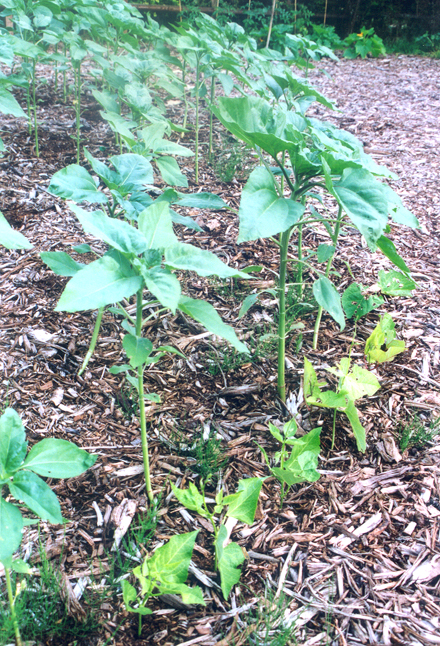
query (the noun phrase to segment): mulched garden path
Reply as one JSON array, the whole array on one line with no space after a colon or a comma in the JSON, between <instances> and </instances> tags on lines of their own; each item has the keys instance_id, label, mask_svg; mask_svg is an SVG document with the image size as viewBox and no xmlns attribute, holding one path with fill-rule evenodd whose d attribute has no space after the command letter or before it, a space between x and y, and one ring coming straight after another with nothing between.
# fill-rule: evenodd
<instances>
[{"instance_id":1,"label":"mulched garden path","mask_svg":"<svg viewBox=\"0 0 440 646\"><path fill-rule=\"evenodd\" d=\"M303 309L288 345L288 389L304 430L322 424L322 476L317 483L293 486L280 512L278 483L272 478L265 480L253 528L237 524L233 536L248 552L241 582L227 602L222 598L214 572L209 524L182 509L172 494L169 481L183 487L196 480L194 457L183 449L213 429L221 438L227 461L218 483L232 493L240 477L268 476L257 442L271 453L277 449L267 429L267 422L285 422L290 416L275 394L276 358L271 343L257 340L270 329L276 307L269 297L240 320L237 313L245 294L274 282L268 270L256 280L228 284L191 275L182 278L185 293L209 300L257 353L243 360L207 335L195 322L169 314L154 320L146 332L155 345L172 344L184 351L186 358L167 357L146 372L146 388L161 395L162 403L148 408L153 488L163 496L156 530L148 551L174 533L200 529L190 581L203 587L207 608L176 606L172 600L157 599L151 606L155 614L145 618L142 637L137 639L137 618L125 612L119 590L102 599L99 631L79 640L45 637L44 644L93 644L178 646L258 643L259 615L269 614L272 606L263 595L283 590L286 597L286 620L292 624L292 645L423 645L440 643L440 446L431 440L421 448L399 449L399 425L415 415L427 426L440 408L440 258L439 241L440 60L395 56L379 60L323 62L310 75L310 80L342 110L331 114L320 106L311 109L312 116L324 117L358 136L375 159L399 175L393 186L422 223L418 231L392 226L391 236L419 285L412 298L388 298L379 311L391 313L408 348L392 362L375 369L382 387L374 397L360 402L361 420L367 430L367 454L359 454L345 420L339 417L335 450L331 451L331 414L304 406L301 395L301 374L304 354L317 366L333 365L350 350L354 332L351 321L341 334L332 320L324 316L318 352L311 350L314 316ZM80 242L98 243L85 234L63 202L46 193L51 174L75 160L73 110L53 94L51 83L39 86L40 156L37 160L25 120L0 117L6 151L0 162L1 209L11 225L24 233L35 247L27 252L0 251L0 333L1 399L20 412L31 444L45 437L64 437L100 455L93 468L80 477L54 484L65 517L72 521L64 528L41 524L40 535L49 558L68 582L66 603L77 618L87 609L87 598L74 596L82 582L87 590L105 589L115 532L122 520L146 512L138 422L128 389L108 368L124 361L119 323L106 313L94 358L81 378L77 374L93 331L95 313L55 313L54 308L67 280L54 275L40 260L39 251L67 250ZM237 219L234 213L182 210L200 223L204 233L179 232L181 238L212 250L234 267L258 264L276 270L276 253L269 241L236 245ZM380 269L391 267L383 255L371 254L351 228L341 240L336 267L342 289L352 282L346 263L359 283L374 287ZM91 153L102 158L118 152L93 100L86 96L82 134ZM191 182L188 191L207 190L219 194L232 208L238 208L242 181L221 182L208 164L202 164L199 186L194 186L192 161L184 160L181 166ZM356 341L364 342L378 321L375 311L357 325ZM22 545L31 562L38 554L38 532L30 528ZM305 236L310 250L328 240L320 229ZM179 122L181 105L170 102L170 117ZM354 347L353 357L363 365L362 345ZM216 144L222 142L221 127L216 124ZM207 141L206 115L201 140ZM253 638L245 628L254 625Z\"/></svg>"}]
</instances>

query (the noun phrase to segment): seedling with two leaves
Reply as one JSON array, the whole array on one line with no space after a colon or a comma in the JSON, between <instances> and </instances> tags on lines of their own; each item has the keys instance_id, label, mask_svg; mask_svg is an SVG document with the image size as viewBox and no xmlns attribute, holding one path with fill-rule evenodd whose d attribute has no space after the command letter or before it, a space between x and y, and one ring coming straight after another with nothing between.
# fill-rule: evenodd
<instances>
[{"instance_id":1,"label":"seedling with two leaves","mask_svg":"<svg viewBox=\"0 0 440 646\"><path fill-rule=\"evenodd\" d=\"M13 560L13 554L21 544L23 526L39 522L31 518L23 518L19 506L27 508L41 519L58 524L64 523L59 502L55 494L40 476L52 478L64 478L78 476L94 464L97 458L67 441L59 439L46 438L34 445L27 456L27 443L25 439L25 430L18 414L12 408L7 408L0 419L0 561L5 567L7 590L16 639L17 646L21 646L20 630L14 608L15 602L10 574L11 569L23 573L28 573L28 565L20 559ZM10 494L19 504L4 500L6 487Z\"/></svg>"},{"instance_id":2,"label":"seedling with two leaves","mask_svg":"<svg viewBox=\"0 0 440 646\"><path fill-rule=\"evenodd\" d=\"M301 437L295 437L298 427L295 419L291 419L280 429L269 422L269 430L272 436L281 444L281 448L274 456L274 462L280 466L271 467L269 458L264 448L258 445L272 474L277 478L281 485L280 496L280 509L282 508L285 496L289 488L294 485L305 481L314 482L318 480L320 476L317 470L320 447L320 436L321 428L315 428ZM291 447L290 456L288 447Z\"/></svg>"},{"instance_id":3,"label":"seedling with two leaves","mask_svg":"<svg viewBox=\"0 0 440 646\"><path fill-rule=\"evenodd\" d=\"M383 363L392 360L396 355L405 351L405 341L396 339L395 324L390 314L385 313L370 336L367 340L365 346L365 352L366 358L369 363Z\"/></svg>"},{"instance_id":4,"label":"seedling with two leaves","mask_svg":"<svg viewBox=\"0 0 440 646\"><path fill-rule=\"evenodd\" d=\"M211 512L206 501L203 480L200 486L200 490L191 482L188 489L182 490L171 484L172 489L177 499L188 509L195 512L210 521L214 534L215 568L220 574L221 589L225 599L229 596L233 586L239 582L241 573L240 566L246 558L243 550L236 542L229 542L230 530L225 522L226 518L235 519L249 525L253 523L257 507L258 500L263 481L263 478L248 478L239 481L236 493L225 496L222 489L215 496L215 506ZM219 520L215 517L219 515Z\"/></svg>"},{"instance_id":5,"label":"seedling with two leaves","mask_svg":"<svg viewBox=\"0 0 440 646\"><path fill-rule=\"evenodd\" d=\"M139 593L126 579L122 583L123 598L127 611L139 614L139 623L138 634L141 635L142 627L142 616L151 615L153 610L145 606L151 598L167 594L176 594L180 595L184 604L195 604L206 605L201 588L197 586L191 587L185 583L188 577L188 571L198 531L182 534L171 537L169 541L155 550L152 556L145 558L141 566L134 568L133 573L140 583L141 589ZM132 603L137 603L136 607Z\"/></svg>"}]
</instances>

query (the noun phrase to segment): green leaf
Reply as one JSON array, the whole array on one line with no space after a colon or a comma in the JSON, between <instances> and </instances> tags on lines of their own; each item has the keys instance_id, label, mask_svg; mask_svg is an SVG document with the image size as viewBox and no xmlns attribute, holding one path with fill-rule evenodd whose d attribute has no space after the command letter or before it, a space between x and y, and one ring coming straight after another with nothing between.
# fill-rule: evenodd
<instances>
[{"instance_id":1,"label":"green leaf","mask_svg":"<svg viewBox=\"0 0 440 646\"><path fill-rule=\"evenodd\" d=\"M127 611L135 613L143 616L152 614L152 610L140 604L138 607L133 607L131 604L139 599L138 598L136 590L127 580L122 580L122 586L123 600Z\"/></svg>"},{"instance_id":2,"label":"green leaf","mask_svg":"<svg viewBox=\"0 0 440 646\"><path fill-rule=\"evenodd\" d=\"M410 273L410 270L403 259L398 253L393 242L385 236L381 236L377 241L377 246L388 259L402 271L406 273Z\"/></svg>"},{"instance_id":3,"label":"green leaf","mask_svg":"<svg viewBox=\"0 0 440 646\"><path fill-rule=\"evenodd\" d=\"M159 300L161 304L170 309L174 314L179 304L181 296L181 287L179 282L175 275L165 268L156 266L143 272L143 276L148 290Z\"/></svg>"},{"instance_id":4,"label":"green leaf","mask_svg":"<svg viewBox=\"0 0 440 646\"><path fill-rule=\"evenodd\" d=\"M271 173L263 167L257 167L251 174L243 190L239 210L239 218L240 222L239 229L238 243L246 241L269 237L285 231L299 220L304 212L304 206L297 202L279 196L274 183L276 181Z\"/></svg>"},{"instance_id":5,"label":"green leaf","mask_svg":"<svg viewBox=\"0 0 440 646\"><path fill-rule=\"evenodd\" d=\"M70 277L75 275L80 270L86 266L84 263L80 263L71 258L66 252L41 252L40 256L42 260L55 274Z\"/></svg>"},{"instance_id":6,"label":"green leaf","mask_svg":"<svg viewBox=\"0 0 440 646\"><path fill-rule=\"evenodd\" d=\"M335 252L335 247L331 245L321 244L318 246L317 253L317 259L318 263L322 263L327 261L331 258L332 258Z\"/></svg>"},{"instance_id":7,"label":"green leaf","mask_svg":"<svg viewBox=\"0 0 440 646\"><path fill-rule=\"evenodd\" d=\"M185 195L187 194L178 193L179 198L175 203L176 205L191 208L198 208L205 209L220 210L228 207L227 203L218 196L208 192L204 192L200 193L192 194Z\"/></svg>"},{"instance_id":8,"label":"green leaf","mask_svg":"<svg viewBox=\"0 0 440 646\"><path fill-rule=\"evenodd\" d=\"M243 317L252 306L258 301L259 295L258 293L254 293L256 294L251 294L246 297L243 302L240 308L238 316L239 318Z\"/></svg>"},{"instance_id":9,"label":"green leaf","mask_svg":"<svg viewBox=\"0 0 440 646\"><path fill-rule=\"evenodd\" d=\"M26 562L22 559L13 559L11 569L15 572L22 574L32 574L33 570L29 566L27 562Z\"/></svg>"},{"instance_id":10,"label":"green leaf","mask_svg":"<svg viewBox=\"0 0 440 646\"><path fill-rule=\"evenodd\" d=\"M390 216L395 222L414 228L419 228L420 226L418 219L404 206L401 199L398 194L393 191L388 185L384 184L383 183L382 188L388 202L388 207Z\"/></svg>"},{"instance_id":11,"label":"green leaf","mask_svg":"<svg viewBox=\"0 0 440 646\"><path fill-rule=\"evenodd\" d=\"M345 290L341 298L342 306L347 317L348 318L354 317L357 322L361 317L366 315L384 302L382 298L373 294L366 299L362 294L360 286L356 283L353 283Z\"/></svg>"},{"instance_id":12,"label":"green leaf","mask_svg":"<svg viewBox=\"0 0 440 646\"><path fill-rule=\"evenodd\" d=\"M389 271L379 270L379 283L382 293L392 296L404 296L406 297L411 296L412 292L416 287L416 283L409 277L397 271Z\"/></svg>"},{"instance_id":13,"label":"green leaf","mask_svg":"<svg viewBox=\"0 0 440 646\"><path fill-rule=\"evenodd\" d=\"M322 276L313 283L313 293L316 300L319 305L332 316L332 318L339 324L341 332L345 327L345 319L341 303L341 298L335 287L327 277Z\"/></svg>"},{"instance_id":14,"label":"green leaf","mask_svg":"<svg viewBox=\"0 0 440 646\"><path fill-rule=\"evenodd\" d=\"M358 450L362 452L366 452L366 434L364 428L360 422L358 412L354 404L351 400L348 405L344 410L350 422L356 441Z\"/></svg>"},{"instance_id":15,"label":"green leaf","mask_svg":"<svg viewBox=\"0 0 440 646\"><path fill-rule=\"evenodd\" d=\"M370 248L374 250L378 239L383 234L388 218L388 202L383 189L383 185L364 169L354 169L350 168L343 171L341 180L333 182L333 188L332 193L354 224L364 237Z\"/></svg>"},{"instance_id":16,"label":"green leaf","mask_svg":"<svg viewBox=\"0 0 440 646\"><path fill-rule=\"evenodd\" d=\"M65 440L60 439L46 438L35 444L32 448L23 464L23 468L30 470L44 477L61 478L75 477L81 474L93 465L97 459L97 455L92 455L81 449L74 444Z\"/></svg>"},{"instance_id":17,"label":"green leaf","mask_svg":"<svg viewBox=\"0 0 440 646\"><path fill-rule=\"evenodd\" d=\"M159 582L170 583L184 583L188 576L188 570L192 555L198 531L172 536L168 542L162 546L156 549L152 556L148 561L148 570L151 578Z\"/></svg>"},{"instance_id":18,"label":"green leaf","mask_svg":"<svg viewBox=\"0 0 440 646\"><path fill-rule=\"evenodd\" d=\"M149 339L131 335L130 333L124 336L122 344L125 351L130 360L130 364L133 369L146 363L147 360L153 349L153 345Z\"/></svg>"},{"instance_id":19,"label":"green leaf","mask_svg":"<svg viewBox=\"0 0 440 646\"><path fill-rule=\"evenodd\" d=\"M392 360L395 356L405 350L405 342L396 339L395 325L391 316L387 312L379 321L376 327L366 342L365 347L365 353L368 363L372 362L381 363Z\"/></svg>"},{"instance_id":20,"label":"green leaf","mask_svg":"<svg viewBox=\"0 0 440 646\"><path fill-rule=\"evenodd\" d=\"M3 480L19 468L25 458L27 449L27 443L25 440L25 429L19 416L15 410L7 408L0 418L0 476Z\"/></svg>"},{"instance_id":21,"label":"green leaf","mask_svg":"<svg viewBox=\"0 0 440 646\"><path fill-rule=\"evenodd\" d=\"M84 229L88 233L107 243L113 248L125 253L142 254L147 248L147 242L142 233L126 222L108 216L102 211L89 212L71 203L69 207L73 210Z\"/></svg>"},{"instance_id":22,"label":"green leaf","mask_svg":"<svg viewBox=\"0 0 440 646\"><path fill-rule=\"evenodd\" d=\"M11 227L2 213L0 211L0 245L2 245L8 249L29 249L33 246L20 232L16 231Z\"/></svg>"},{"instance_id":23,"label":"green leaf","mask_svg":"<svg viewBox=\"0 0 440 646\"><path fill-rule=\"evenodd\" d=\"M146 186L154 183L154 178L153 169L150 162L140 155L131 153L110 157L111 162L120 176L119 183L119 190L124 194L138 190L144 190Z\"/></svg>"},{"instance_id":24,"label":"green leaf","mask_svg":"<svg viewBox=\"0 0 440 646\"><path fill-rule=\"evenodd\" d=\"M134 294L142 287L143 281L141 276L136 275L130 267L125 266L110 256L104 256L91 263L75 274L64 290L54 311L62 311L73 312L99 308L117 302Z\"/></svg>"},{"instance_id":25,"label":"green leaf","mask_svg":"<svg viewBox=\"0 0 440 646\"><path fill-rule=\"evenodd\" d=\"M204 499L194 484L191 481L189 484L189 489L182 490L174 486L173 483L170 483L174 494L181 504L191 511L195 511L204 517L208 517L208 516L204 507Z\"/></svg>"},{"instance_id":26,"label":"green leaf","mask_svg":"<svg viewBox=\"0 0 440 646\"><path fill-rule=\"evenodd\" d=\"M207 250L204 250L189 244L178 243L165 249L165 263L176 269L194 271L201 276L208 276L215 275L221 278L238 277L249 279L248 275L223 263L215 254Z\"/></svg>"},{"instance_id":27,"label":"green leaf","mask_svg":"<svg viewBox=\"0 0 440 646\"><path fill-rule=\"evenodd\" d=\"M188 187L188 182L186 176L183 175L176 160L172 157L168 156L164 156L155 158L156 164L165 183L171 186Z\"/></svg>"},{"instance_id":28,"label":"green leaf","mask_svg":"<svg viewBox=\"0 0 440 646\"><path fill-rule=\"evenodd\" d=\"M74 164L66 167L55 173L52 177L48 188L48 192L64 199L70 199L78 203L85 201L92 203L108 203L108 198L104 193L98 190L93 177L81 166Z\"/></svg>"},{"instance_id":29,"label":"green leaf","mask_svg":"<svg viewBox=\"0 0 440 646\"><path fill-rule=\"evenodd\" d=\"M8 114L18 118L22 117L26 117L26 114L21 107L11 92L9 92L6 88L0 87L0 112L4 114Z\"/></svg>"},{"instance_id":30,"label":"green leaf","mask_svg":"<svg viewBox=\"0 0 440 646\"><path fill-rule=\"evenodd\" d=\"M346 391L350 400L355 401L360 398L367 395L370 396L374 395L380 388L380 384L374 374L367 370L357 365L353 365L352 370L343 378L343 390Z\"/></svg>"},{"instance_id":31,"label":"green leaf","mask_svg":"<svg viewBox=\"0 0 440 646\"><path fill-rule=\"evenodd\" d=\"M23 470L16 473L9 484L9 488L12 495L42 519L57 524L63 523L60 506L56 495L46 483L38 476L30 471Z\"/></svg>"},{"instance_id":32,"label":"green leaf","mask_svg":"<svg viewBox=\"0 0 440 646\"><path fill-rule=\"evenodd\" d=\"M229 503L227 515L250 525L253 523L256 511L258 500L262 485L264 479L258 478L247 478L239 481L237 491L240 495L231 502ZM227 503L228 496L225 500L226 505Z\"/></svg>"},{"instance_id":33,"label":"green leaf","mask_svg":"<svg viewBox=\"0 0 440 646\"><path fill-rule=\"evenodd\" d=\"M19 510L12 504L0 497L0 562L4 563L8 563L15 551L19 548L22 537L23 519Z\"/></svg>"},{"instance_id":34,"label":"green leaf","mask_svg":"<svg viewBox=\"0 0 440 646\"><path fill-rule=\"evenodd\" d=\"M143 210L138 217L138 226L146 240L148 249L164 249L169 246L176 244L178 241L173 229L171 215L168 202L164 201L156 201L150 206Z\"/></svg>"},{"instance_id":35,"label":"green leaf","mask_svg":"<svg viewBox=\"0 0 440 646\"><path fill-rule=\"evenodd\" d=\"M217 565L220 575L222 592L225 599L227 599L234 585L238 583L240 579L241 573L239 566L244 562L245 558L243 551L237 543L230 543L224 547L224 543L227 539L227 530L225 526L221 524L215 543L215 548L217 560Z\"/></svg>"},{"instance_id":36,"label":"green leaf","mask_svg":"<svg viewBox=\"0 0 440 646\"><path fill-rule=\"evenodd\" d=\"M223 322L219 315L212 305L204 301L192 299L186 297L182 297L179 302L178 308L182 311L202 324L209 332L226 340L240 353L250 353L245 344L239 341L233 328Z\"/></svg>"}]
</instances>

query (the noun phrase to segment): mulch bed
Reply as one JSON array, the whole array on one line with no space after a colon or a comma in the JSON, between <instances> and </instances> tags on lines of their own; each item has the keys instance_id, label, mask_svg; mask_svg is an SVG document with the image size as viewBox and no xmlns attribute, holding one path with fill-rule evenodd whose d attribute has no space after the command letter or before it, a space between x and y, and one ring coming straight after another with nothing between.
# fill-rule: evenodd
<instances>
[{"instance_id":1,"label":"mulch bed","mask_svg":"<svg viewBox=\"0 0 440 646\"><path fill-rule=\"evenodd\" d=\"M387 298L380 312L389 311L395 320L398 337L406 340L406 352L375 370L382 387L375 396L360 403L361 419L367 430L368 452L359 454L343 416L338 419L336 446L331 452L331 414L300 403L303 354L317 367L334 364L349 351L353 338L363 343L376 324L379 312L373 312L354 329L350 321L342 334L331 319L324 316L318 352L312 351L313 315L301 313L302 335L294 331L287 350L289 395L298 402L302 428L323 425L320 481L293 487L279 511L279 486L273 477L265 480L253 528L238 524L233 536L248 552L241 581L227 602L222 598L213 569L211 534L205 522L181 508L170 489L169 481L185 487L194 478L194 461L183 453L181 444L215 429L228 459L219 481L227 492L233 492L239 478L269 475L257 443L270 452L277 450L266 424L288 420L289 412L276 397L276 358L269 344L256 360L237 361L223 345L215 344L194 321L167 313L145 330L155 346L166 343L180 348L187 358L168 357L145 372L146 389L161 395L162 403L149 405L148 414L153 489L163 497L157 529L148 551L174 533L200 529L190 581L203 586L207 608L174 607L161 598L150 605L155 613L145 619L142 637L137 639L137 618L125 612L120 593L101 604L101 630L76 644L101 644L117 629L109 644L203 645L248 643L245 618L263 603L265 593L283 591L287 599L286 620L292 622L292 643L345 645L422 645L440 643L440 446L431 440L421 448L399 449L399 424L414 414L427 424L437 417L440 404L440 290L439 209L440 131L440 60L391 56L381 60L323 61L310 74L311 81L342 110L331 113L318 105L310 115L325 118L357 135L376 160L400 176L393 186L422 224L418 231L392 225L391 237L419 285L412 298ZM67 280L54 275L38 258L41 251L66 250L81 242L97 243L85 234L66 205L46 192L52 174L75 160L73 108L60 102L48 84L39 87L40 156L37 160L26 122L0 115L1 134L7 149L0 163L1 209L12 226L22 231L35 247L29 252L0 251L0 355L2 400L20 412L31 444L47 436L68 439L100 456L93 468L80 477L54 484L65 517L72 521L64 528L41 524L40 534L48 555L72 585L104 579L115 532L122 519L146 512L138 422L126 385L107 368L124 361L119 324L111 314L105 314L96 351L83 377L77 377L93 328L96 313L58 313L53 311ZM252 342L273 322L275 307L270 297L240 320L239 305L249 291L274 284L269 270L248 283L227 284L190 275L182 277L184 293L209 300L245 341ZM204 233L179 232L180 238L212 250L236 268L261 263L268 269L277 269L276 251L268 240L236 246L238 223L234 213L182 210L200 223ZM347 262L358 283L373 285L381 268L390 268L386 257L370 253L352 231L341 239L336 267L342 288L351 283ZM113 137L100 118L92 98L86 95L82 134L91 153L99 157L116 154ZM204 190L219 194L233 208L238 208L242 181L220 182L209 165L203 162L199 186L194 186L192 161L180 164L190 180L189 192ZM38 532L30 528L23 542L23 551L37 556ZM305 242L310 249L327 240L321 231L308 232ZM70 610L80 617L83 600L69 593ZM207 140L207 119L202 125L202 142ZM361 345L352 355L362 363ZM180 106L170 106L178 123ZM216 124L216 141L221 141L221 127ZM55 643L74 644L69 638ZM192 143L189 134L181 143Z\"/></svg>"}]
</instances>

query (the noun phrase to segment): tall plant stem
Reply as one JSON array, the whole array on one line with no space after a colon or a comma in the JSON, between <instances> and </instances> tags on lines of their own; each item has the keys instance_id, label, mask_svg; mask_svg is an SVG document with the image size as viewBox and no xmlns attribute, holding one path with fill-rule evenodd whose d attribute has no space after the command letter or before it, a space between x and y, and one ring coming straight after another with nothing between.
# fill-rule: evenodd
<instances>
[{"instance_id":1,"label":"tall plant stem","mask_svg":"<svg viewBox=\"0 0 440 646\"><path fill-rule=\"evenodd\" d=\"M199 150L199 77L200 73L199 64L199 59L197 55L196 70L196 82L195 89L196 111L195 136L195 181L198 185L198 172L199 166L198 162Z\"/></svg>"},{"instance_id":2,"label":"tall plant stem","mask_svg":"<svg viewBox=\"0 0 440 646\"><path fill-rule=\"evenodd\" d=\"M313 350L317 350L319 332L323 311L322 306L319 306L317 316L315 322L313 340ZM337 241L339 234L342 222L342 207L339 205L338 216L335 226L334 232L332 238L332 242L336 248ZM326 268L325 275L328 278L333 262L334 257L335 253L333 253L331 257L328 259Z\"/></svg>"},{"instance_id":3,"label":"tall plant stem","mask_svg":"<svg viewBox=\"0 0 440 646\"><path fill-rule=\"evenodd\" d=\"M336 419L337 409L335 408L333 412L333 416L332 433L332 439L331 450L333 450L334 449L335 439L336 423Z\"/></svg>"},{"instance_id":4,"label":"tall plant stem","mask_svg":"<svg viewBox=\"0 0 440 646\"><path fill-rule=\"evenodd\" d=\"M9 603L14 630L15 636L16 646L23 646L17 616L15 610L15 602L13 593L11 580L10 573L10 569L7 567L5 567L5 573L6 585Z\"/></svg>"},{"instance_id":5,"label":"tall plant stem","mask_svg":"<svg viewBox=\"0 0 440 646\"><path fill-rule=\"evenodd\" d=\"M66 103L67 99L67 78L65 66L64 64L63 75L63 102ZM67 51L67 46L68 45L64 44L64 49L63 54L66 59Z\"/></svg>"},{"instance_id":6,"label":"tall plant stem","mask_svg":"<svg viewBox=\"0 0 440 646\"><path fill-rule=\"evenodd\" d=\"M90 345L81 367L78 373L78 376L81 376L85 370L94 352L96 345L100 329L103 314L104 310L104 307L100 307L98 311L96 320L91 340Z\"/></svg>"},{"instance_id":7,"label":"tall plant stem","mask_svg":"<svg viewBox=\"0 0 440 646\"><path fill-rule=\"evenodd\" d=\"M210 111L209 135L209 147L208 156L210 161L212 161L213 143L213 113L211 108ZM211 77L210 100L211 106L213 105L215 96L215 77L213 73Z\"/></svg>"},{"instance_id":8,"label":"tall plant stem","mask_svg":"<svg viewBox=\"0 0 440 646\"><path fill-rule=\"evenodd\" d=\"M271 12L269 26L266 44L267 49L269 46L271 35L273 25L274 17L277 1L278 0L272 0Z\"/></svg>"},{"instance_id":9,"label":"tall plant stem","mask_svg":"<svg viewBox=\"0 0 440 646\"><path fill-rule=\"evenodd\" d=\"M35 146L35 150L37 158L39 158L39 153L38 130L37 121L36 98L36 81L35 77L36 67L36 61L34 58L33 62L32 83L32 98L33 102L34 120L34 126Z\"/></svg>"},{"instance_id":10,"label":"tall plant stem","mask_svg":"<svg viewBox=\"0 0 440 646\"><path fill-rule=\"evenodd\" d=\"M142 449L144 468L144 472L146 487L146 492L150 503L154 503L154 499L151 482L150 472L148 443L146 427L146 422L145 403L143 377L144 365L140 365L137 369L138 383L139 405ZM143 301L142 297L143 293L143 289L141 289L137 292L136 309L136 336L141 337L142 333L142 317Z\"/></svg>"},{"instance_id":11,"label":"tall plant stem","mask_svg":"<svg viewBox=\"0 0 440 646\"><path fill-rule=\"evenodd\" d=\"M76 114L77 148L77 164L80 165L80 131L81 123L80 125L81 103L81 81L80 62L77 68L74 66L75 89L75 108Z\"/></svg>"},{"instance_id":12,"label":"tall plant stem","mask_svg":"<svg viewBox=\"0 0 440 646\"><path fill-rule=\"evenodd\" d=\"M188 101L187 96L185 78L186 80L186 63L187 62L183 61L182 76L182 81L184 90L183 91L184 106L185 106L184 110L183 129L185 130L186 128L188 112ZM183 131L181 134L182 139L185 133Z\"/></svg>"},{"instance_id":13,"label":"tall plant stem","mask_svg":"<svg viewBox=\"0 0 440 646\"><path fill-rule=\"evenodd\" d=\"M301 300L303 296L303 261L303 247L302 243L303 239L303 225L298 226L297 252L298 263L297 276L296 281L298 285L298 299Z\"/></svg>"},{"instance_id":14,"label":"tall plant stem","mask_svg":"<svg viewBox=\"0 0 440 646\"><path fill-rule=\"evenodd\" d=\"M280 268L278 292L279 311L278 334L278 393L283 403L286 399L285 370L285 351L286 329L286 296L285 292L287 269L287 260L289 241L291 232L290 228L281 234L280 239Z\"/></svg>"}]
</instances>

